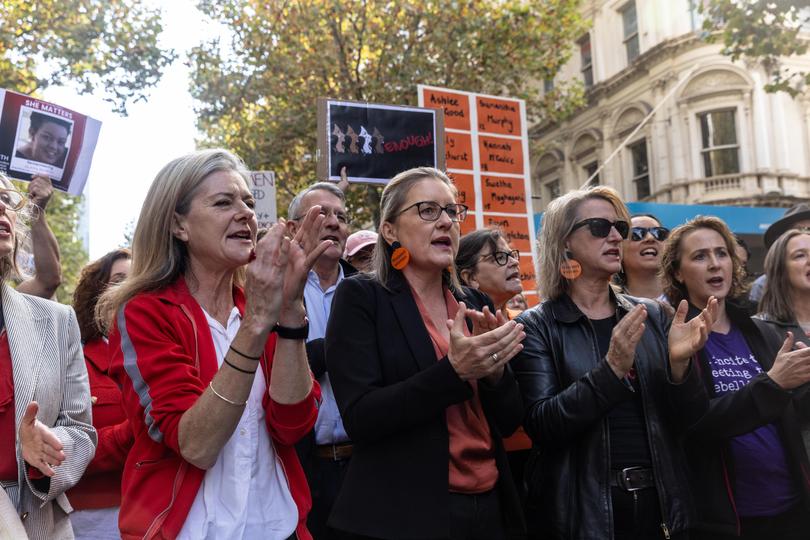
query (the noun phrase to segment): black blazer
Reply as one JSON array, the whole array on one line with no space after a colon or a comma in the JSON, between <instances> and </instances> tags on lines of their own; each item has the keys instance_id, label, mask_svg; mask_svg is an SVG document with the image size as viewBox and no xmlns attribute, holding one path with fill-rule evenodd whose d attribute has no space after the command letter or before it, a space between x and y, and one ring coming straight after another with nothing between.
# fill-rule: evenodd
<instances>
[{"instance_id":1,"label":"black blazer","mask_svg":"<svg viewBox=\"0 0 810 540\"><path fill-rule=\"evenodd\" d=\"M388 539L448 538L450 533L449 498L449 441L445 411L448 406L470 399L474 395L471 386L459 378L446 357L436 361L435 351L410 289L401 273L395 271L385 288L373 276L359 275L345 280L338 286L326 334L325 349L330 378L345 427L354 444L354 453L328 524L337 529L366 536ZM521 422L523 412L518 386L508 366L501 381L495 387L479 380L479 395L491 431L499 475L497 488L509 537L522 537L525 528L517 492L509 468L501 438L514 432ZM484 294L465 288L456 298L477 309L492 304Z\"/></svg>"}]
</instances>

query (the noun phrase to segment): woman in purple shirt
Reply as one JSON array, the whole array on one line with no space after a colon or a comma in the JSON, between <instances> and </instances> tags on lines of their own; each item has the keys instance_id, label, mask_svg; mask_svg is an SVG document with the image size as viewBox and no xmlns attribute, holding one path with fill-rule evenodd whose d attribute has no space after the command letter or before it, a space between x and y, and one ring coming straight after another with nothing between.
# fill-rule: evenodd
<instances>
[{"instance_id":1,"label":"woman in purple shirt","mask_svg":"<svg viewBox=\"0 0 810 540\"><path fill-rule=\"evenodd\" d=\"M699 355L699 367L711 398L708 411L688 432L686 448L698 516L691 538L802 539L810 538L810 465L803 450L798 424L800 413L810 413L810 399L799 399L808 393L793 391L810 381L810 348L796 347L790 335L781 346L766 338L760 324L726 299L740 295L742 287L742 268L735 250L735 241L724 221L711 217L699 217L674 230L665 246L662 264L666 297L676 305L684 297L690 302L690 316L698 313L712 296L718 299L719 311L708 340Z\"/></svg>"}]
</instances>

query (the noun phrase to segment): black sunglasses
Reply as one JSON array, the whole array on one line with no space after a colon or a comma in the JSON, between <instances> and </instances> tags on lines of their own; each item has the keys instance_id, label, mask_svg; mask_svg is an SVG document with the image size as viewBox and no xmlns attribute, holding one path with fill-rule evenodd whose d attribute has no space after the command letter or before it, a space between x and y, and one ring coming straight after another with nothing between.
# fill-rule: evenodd
<instances>
[{"instance_id":1,"label":"black sunglasses","mask_svg":"<svg viewBox=\"0 0 810 540\"><path fill-rule=\"evenodd\" d=\"M664 241L669 237L670 230L664 227L632 227L630 231L630 240L636 242L643 240L646 237L647 233L651 234L654 239L658 241Z\"/></svg>"},{"instance_id":2,"label":"black sunglasses","mask_svg":"<svg viewBox=\"0 0 810 540\"><path fill-rule=\"evenodd\" d=\"M588 227L591 235L597 238L606 238L610 234L611 228L615 228L623 239L627 238L629 231L629 225L627 221L619 220L612 222L605 218L589 218L576 223L571 230L572 233L579 228L586 226Z\"/></svg>"},{"instance_id":3,"label":"black sunglasses","mask_svg":"<svg viewBox=\"0 0 810 540\"><path fill-rule=\"evenodd\" d=\"M505 266L508 262L509 258L511 257L519 261L520 253L518 250L512 250L510 251L495 251L489 254L482 257L491 257L498 266Z\"/></svg>"}]
</instances>

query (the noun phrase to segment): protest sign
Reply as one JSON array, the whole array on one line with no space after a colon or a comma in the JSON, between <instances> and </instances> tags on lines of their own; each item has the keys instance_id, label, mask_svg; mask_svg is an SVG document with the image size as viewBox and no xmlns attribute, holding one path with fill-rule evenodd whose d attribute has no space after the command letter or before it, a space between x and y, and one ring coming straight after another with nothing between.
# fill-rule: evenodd
<instances>
[{"instance_id":1,"label":"protest sign","mask_svg":"<svg viewBox=\"0 0 810 540\"><path fill-rule=\"evenodd\" d=\"M461 234L487 227L499 227L512 247L520 251L520 274L523 288L529 306L537 303L535 268L537 264L537 255L534 243L535 229L531 205L531 190L525 101L420 85L418 91L420 106L443 109L445 113L445 146L447 169L457 188L459 202L469 206L468 216L461 226Z\"/></svg>"},{"instance_id":2,"label":"protest sign","mask_svg":"<svg viewBox=\"0 0 810 540\"><path fill-rule=\"evenodd\" d=\"M253 171L250 173L251 181L251 189L255 202L255 211L259 228L265 228L269 227L277 221L276 186L275 175L273 171Z\"/></svg>"},{"instance_id":3,"label":"protest sign","mask_svg":"<svg viewBox=\"0 0 810 540\"><path fill-rule=\"evenodd\" d=\"M29 181L36 175L49 177L55 188L77 196L81 193L86 182L101 125L100 121L55 104L6 90L0 89L0 172L15 179Z\"/></svg>"},{"instance_id":4,"label":"protest sign","mask_svg":"<svg viewBox=\"0 0 810 540\"><path fill-rule=\"evenodd\" d=\"M444 133L443 113L434 109L335 100L320 98L318 104L318 178L339 181L341 168L346 167L349 182L384 184L398 173L414 167L427 166L445 169L444 137L435 135Z\"/></svg>"}]
</instances>

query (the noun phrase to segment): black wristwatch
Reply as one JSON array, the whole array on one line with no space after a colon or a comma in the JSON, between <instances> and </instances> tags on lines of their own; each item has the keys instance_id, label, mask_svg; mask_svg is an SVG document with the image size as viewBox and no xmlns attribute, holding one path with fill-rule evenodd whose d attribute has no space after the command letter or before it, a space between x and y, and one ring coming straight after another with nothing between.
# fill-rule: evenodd
<instances>
[{"instance_id":1,"label":"black wristwatch","mask_svg":"<svg viewBox=\"0 0 810 540\"><path fill-rule=\"evenodd\" d=\"M282 326L277 323L272 330L277 334L279 338L291 340L304 340L308 338L309 324L308 319L305 317L303 326L294 328Z\"/></svg>"}]
</instances>

